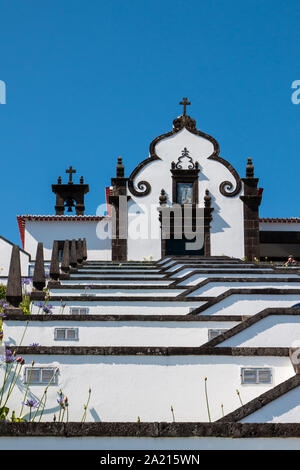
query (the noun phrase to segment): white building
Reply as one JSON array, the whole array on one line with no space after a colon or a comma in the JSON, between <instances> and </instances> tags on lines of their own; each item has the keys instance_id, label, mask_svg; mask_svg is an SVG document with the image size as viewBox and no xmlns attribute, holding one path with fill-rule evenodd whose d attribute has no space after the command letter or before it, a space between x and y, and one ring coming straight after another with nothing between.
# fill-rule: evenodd
<instances>
[{"instance_id":1,"label":"white building","mask_svg":"<svg viewBox=\"0 0 300 470\"><path fill-rule=\"evenodd\" d=\"M135 168L129 178L125 178L122 161L118 160L117 173L108 192L107 215L84 216L84 196L89 189L81 177L79 184L73 183L71 166L69 183L52 185L56 196L56 215L25 215L18 217L22 244L33 260L29 262L30 273L34 274L30 317L19 308L9 308L3 326L4 344L26 360L8 404L10 409L19 412L28 381L30 385L29 398L40 402L46 384L54 377L47 391L47 404L40 421L24 433L18 423L0 423L0 448L13 448L17 438L19 448L33 448L38 441L41 448L76 448L80 445L90 449L163 449L298 448L300 436L298 354L300 327L300 281L298 265L285 267L275 262L292 252L297 255L298 219L259 219L258 209L263 196L250 159L247 164L246 175L242 180L230 164L219 156L219 145L215 139L197 130L195 121L186 115L187 100L183 99L184 113L173 122L173 130L157 138L150 144L150 156ZM68 399L69 422L60 427L46 422L63 419L58 400L60 390ZM44 264L51 265L47 299L42 288L44 277L41 267L41 254L36 256L39 241L43 243ZM171 210L176 210L168 238L164 239L165 221ZM90 387L91 395L86 414L86 425L79 425L89 393ZM87 239L87 261L82 255L82 244L77 239ZM195 250L189 236L192 231L200 243ZM192 210L187 219L181 219L185 205ZM76 215L64 215L65 208L76 210ZM258 261L265 256L270 256L274 262ZM22 413L29 420L31 411L27 409ZM106 232L110 237L99 237Z\"/></svg>"}]
</instances>

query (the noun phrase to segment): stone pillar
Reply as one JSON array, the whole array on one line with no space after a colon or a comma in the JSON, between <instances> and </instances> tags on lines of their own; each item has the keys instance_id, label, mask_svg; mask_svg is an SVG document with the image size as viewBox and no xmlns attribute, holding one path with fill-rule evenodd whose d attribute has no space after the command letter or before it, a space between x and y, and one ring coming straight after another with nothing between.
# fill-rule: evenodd
<instances>
[{"instance_id":1,"label":"stone pillar","mask_svg":"<svg viewBox=\"0 0 300 470\"><path fill-rule=\"evenodd\" d=\"M87 245L86 238L84 238L83 241L83 261L86 261L87 259Z\"/></svg>"},{"instance_id":2,"label":"stone pillar","mask_svg":"<svg viewBox=\"0 0 300 470\"><path fill-rule=\"evenodd\" d=\"M111 184L113 188L112 193L109 197L109 204L111 204L113 208L112 213L113 224L112 231L112 261L127 261L127 203L130 198L131 197L126 195L127 191L127 184L128 178L124 178L124 166L122 163L122 158L118 156L118 162L116 168L116 178L111 178ZM113 223L115 218L115 224Z\"/></svg>"},{"instance_id":3,"label":"stone pillar","mask_svg":"<svg viewBox=\"0 0 300 470\"><path fill-rule=\"evenodd\" d=\"M74 239L72 239L71 244L71 245L70 264L73 269L77 268L77 259L76 244L76 240Z\"/></svg>"},{"instance_id":4,"label":"stone pillar","mask_svg":"<svg viewBox=\"0 0 300 470\"><path fill-rule=\"evenodd\" d=\"M239 197L244 202L244 236L245 256L247 260L252 261L256 258L260 259L259 223L259 207L261 203L263 188L257 188L259 179L254 177L254 166L251 158L248 158L246 170L246 178L242 178L244 185L244 195Z\"/></svg>"},{"instance_id":5,"label":"stone pillar","mask_svg":"<svg viewBox=\"0 0 300 470\"><path fill-rule=\"evenodd\" d=\"M63 250L62 261L61 265L61 269L64 273L68 273L70 269L70 251L69 240L65 240Z\"/></svg>"},{"instance_id":6,"label":"stone pillar","mask_svg":"<svg viewBox=\"0 0 300 470\"><path fill-rule=\"evenodd\" d=\"M83 253L82 240L80 239L76 241L78 242L76 244L77 252L77 260L78 264L82 264L83 258Z\"/></svg>"},{"instance_id":7,"label":"stone pillar","mask_svg":"<svg viewBox=\"0 0 300 470\"><path fill-rule=\"evenodd\" d=\"M60 273L59 266L58 244L58 242L59 241L55 240L53 242L52 254L51 258L50 271L50 276L51 280L58 281Z\"/></svg>"},{"instance_id":8,"label":"stone pillar","mask_svg":"<svg viewBox=\"0 0 300 470\"><path fill-rule=\"evenodd\" d=\"M9 304L13 307L18 308L22 300L22 286L21 273L20 256L19 247L15 244L12 249L10 265L8 278L6 290L6 298Z\"/></svg>"},{"instance_id":9,"label":"stone pillar","mask_svg":"<svg viewBox=\"0 0 300 470\"><path fill-rule=\"evenodd\" d=\"M44 264L44 260L43 243L39 241L37 248L35 264L34 270L33 283L34 288L39 291L42 291L45 286L46 286L46 282Z\"/></svg>"}]
</instances>

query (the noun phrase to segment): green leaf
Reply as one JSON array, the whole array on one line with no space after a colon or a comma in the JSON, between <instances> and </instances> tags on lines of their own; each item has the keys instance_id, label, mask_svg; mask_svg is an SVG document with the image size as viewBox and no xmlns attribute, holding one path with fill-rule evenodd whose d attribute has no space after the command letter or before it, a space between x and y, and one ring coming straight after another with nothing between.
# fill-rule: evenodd
<instances>
[{"instance_id":1,"label":"green leaf","mask_svg":"<svg viewBox=\"0 0 300 470\"><path fill-rule=\"evenodd\" d=\"M3 408L0 408L0 418L4 418L8 415L9 411L9 408L5 407L1 407Z\"/></svg>"}]
</instances>

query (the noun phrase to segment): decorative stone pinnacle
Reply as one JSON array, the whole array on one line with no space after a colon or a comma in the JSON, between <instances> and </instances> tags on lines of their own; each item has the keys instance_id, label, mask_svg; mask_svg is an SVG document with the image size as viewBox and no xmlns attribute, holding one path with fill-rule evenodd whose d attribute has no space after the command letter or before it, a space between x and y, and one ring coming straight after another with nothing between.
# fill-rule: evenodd
<instances>
[{"instance_id":1,"label":"decorative stone pinnacle","mask_svg":"<svg viewBox=\"0 0 300 470\"><path fill-rule=\"evenodd\" d=\"M17 308L20 304L22 300L22 293L21 274L20 253L18 245L13 245L11 256L9 271L6 292L6 298L10 305Z\"/></svg>"},{"instance_id":2,"label":"decorative stone pinnacle","mask_svg":"<svg viewBox=\"0 0 300 470\"><path fill-rule=\"evenodd\" d=\"M122 157L119 156L117 160L116 173L117 178L120 177L120 178L124 177L124 170L125 170L124 166L122 162Z\"/></svg>"},{"instance_id":3,"label":"decorative stone pinnacle","mask_svg":"<svg viewBox=\"0 0 300 470\"><path fill-rule=\"evenodd\" d=\"M161 206L165 205L167 201L167 197L166 193L164 189L161 190L161 195L159 197L159 203Z\"/></svg>"},{"instance_id":4,"label":"decorative stone pinnacle","mask_svg":"<svg viewBox=\"0 0 300 470\"><path fill-rule=\"evenodd\" d=\"M204 206L207 208L211 207L211 197L208 189L205 190L204 202Z\"/></svg>"},{"instance_id":5,"label":"decorative stone pinnacle","mask_svg":"<svg viewBox=\"0 0 300 470\"><path fill-rule=\"evenodd\" d=\"M254 166L252 162L252 158L249 157L247 161L246 172L246 177L249 178L253 178L254 176Z\"/></svg>"},{"instance_id":6,"label":"decorative stone pinnacle","mask_svg":"<svg viewBox=\"0 0 300 470\"><path fill-rule=\"evenodd\" d=\"M43 244L42 242L38 242L36 256L36 257L33 280L33 285L37 290L42 291L46 284L45 278L44 261Z\"/></svg>"}]
</instances>

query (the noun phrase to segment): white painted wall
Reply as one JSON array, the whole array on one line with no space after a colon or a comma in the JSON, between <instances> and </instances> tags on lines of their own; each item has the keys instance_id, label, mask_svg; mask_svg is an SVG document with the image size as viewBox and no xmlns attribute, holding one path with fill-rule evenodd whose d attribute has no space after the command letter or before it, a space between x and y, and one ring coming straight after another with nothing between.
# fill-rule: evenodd
<instances>
[{"instance_id":1,"label":"white painted wall","mask_svg":"<svg viewBox=\"0 0 300 470\"><path fill-rule=\"evenodd\" d=\"M241 332L223 342L217 346L244 347L293 347L300 346L300 317L292 315L272 315L263 319Z\"/></svg>"},{"instance_id":2,"label":"white painted wall","mask_svg":"<svg viewBox=\"0 0 300 470\"><path fill-rule=\"evenodd\" d=\"M22 343L23 346L27 346L33 343L38 343L44 346L156 346L180 346L185 347L200 346L208 341L208 329L229 329L238 324L240 322L216 322L218 321L204 322L200 321L196 322L158 322L153 321L149 322L135 321L81 321L77 322L73 321L54 321L40 322L31 321L29 325ZM11 345L18 345L23 335L25 327L25 322L15 321L5 321L3 329L5 342ZM64 327L78 328L78 340L71 341L54 339L54 328L66 328Z\"/></svg>"},{"instance_id":3,"label":"white painted wall","mask_svg":"<svg viewBox=\"0 0 300 470\"><path fill-rule=\"evenodd\" d=\"M36 258L37 242L43 242L44 246L44 256L45 260L50 260L53 244L53 240L59 240L85 238L87 239L88 260L111 260L111 240L108 238L104 240L99 239L97 235L102 231L100 229L107 225L108 234L110 231L110 219L107 218L100 222L94 221L67 221L51 220L53 221L32 221L26 220L25 231L25 250L31 254L32 259Z\"/></svg>"},{"instance_id":4,"label":"white painted wall","mask_svg":"<svg viewBox=\"0 0 300 470\"><path fill-rule=\"evenodd\" d=\"M188 295L188 297L207 296L217 296L230 289L250 289L248 288L257 289L271 288L282 289L299 289L299 295L300 293L300 278L298 282L288 283L282 278L282 282L245 282L226 282L224 279L224 282L213 282L199 288L194 291Z\"/></svg>"},{"instance_id":5,"label":"white painted wall","mask_svg":"<svg viewBox=\"0 0 300 470\"><path fill-rule=\"evenodd\" d=\"M8 276L11 256L12 249L13 245L8 241L0 237L0 276ZM20 254L21 272L22 276L28 276L28 267L30 258L28 254L20 250Z\"/></svg>"},{"instance_id":6,"label":"white painted wall","mask_svg":"<svg viewBox=\"0 0 300 470\"><path fill-rule=\"evenodd\" d=\"M212 206L214 207L213 218L211 225L211 254L234 256L240 258L244 257L243 210L243 204L238 195L234 197L224 197L219 190L219 185L226 180L235 183L233 176L226 167L216 161L208 160L214 149L212 143L206 139L191 133L184 129L179 132L158 142L155 148L156 153L161 159L150 163L138 174L135 183L144 180L148 181L152 187L150 194L144 197L136 197L131 195L132 199L129 204L132 215L129 215L129 222L138 217L143 225L147 219L147 214L151 205L158 206L160 192L163 187L168 195L168 204L172 199L172 179L170 171L172 161L177 162L184 147L188 149L192 158L200 163L199 184L199 206L203 208L205 189L209 190L212 197ZM158 214L154 210L151 218L152 232L157 237L136 240L129 236L128 247L128 259L138 259L151 255L156 259L161 258L161 246ZM140 214L136 214L138 209Z\"/></svg>"},{"instance_id":7,"label":"white painted wall","mask_svg":"<svg viewBox=\"0 0 300 470\"><path fill-rule=\"evenodd\" d=\"M214 305L204 310L201 314L206 315L253 315L261 311L266 308L287 307L291 307L300 301L300 295L290 294L287 293L285 296L279 295L268 295L234 294L228 297Z\"/></svg>"},{"instance_id":8,"label":"white painted wall","mask_svg":"<svg viewBox=\"0 0 300 470\"><path fill-rule=\"evenodd\" d=\"M299 398L300 394L300 388L299 386L279 397L263 407L259 410L244 418L239 422L246 423L300 423L300 402Z\"/></svg>"},{"instance_id":9,"label":"white painted wall","mask_svg":"<svg viewBox=\"0 0 300 470\"><path fill-rule=\"evenodd\" d=\"M297 274L282 274L274 272L270 272L265 274L253 274L249 273L237 274L236 273L230 274L226 273L216 274L196 274L183 281L180 282L179 285L186 286L193 286L208 278L217 277L219 278L222 277L224 278L224 282L226 282L226 277L235 278L269 278L271 282L273 277L285 279L288 277L300 279Z\"/></svg>"},{"instance_id":10,"label":"white painted wall","mask_svg":"<svg viewBox=\"0 0 300 470\"><path fill-rule=\"evenodd\" d=\"M106 300L84 301L84 299L81 301L70 300L65 302L67 305L63 313L67 314L69 311L69 307L89 307L89 314L115 314L120 315L124 314L131 315L129 314L138 315L138 314L145 315L186 315L189 311L190 308L195 308L204 304L205 302L195 300L187 302L181 301L158 301L154 300L144 301L132 301L113 299L115 300ZM57 314L61 313L61 302L51 300L50 303L53 307L53 313ZM38 306L38 302L36 302L32 309L32 314L40 313Z\"/></svg>"},{"instance_id":11,"label":"white painted wall","mask_svg":"<svg viewBox=\"0 0 300 470\"><path fill-rule=\"evenodd\" d=\"M80 296L83 294L92 294L98 296L104 297L111 296L118 296L116 297L124 296L141 297L139 296L148 297L176 297L185 291L182 289L161 289L157 288L149 289L143 289L142 287L134 289L122 289L122 285L117 288L105 289L100 288L89 290L85 290L84 288L78 289L66 289L68 288L60 289L50 289L50 295L59 296Z\"/></svg>"},{"instance_id":12,"label":"white painted wall","mask_svg":"<svg viewBox=\"0 0 300 470\"><path fill-rule=\"evenodd\" d=\"M45 355L25 355L26 364L30 365L33 359L36 366L51 366L59 368L58 384L49 387L47 395L47 408L42 421L52 421L54 413L58 412L57 394L60 389L69 397L69 421L81 421L83 406L87 399L89 386L93 390L86 421L137 421L138 416L144 421L172 421L171 406L173 406L176 421L208 421L208 417L205 398L204 380L206 376L208 389L211 417L213 421L221 418L221 403L226 414L241 406L235 389L239 389L242 400L245 403L294 375L294 370L288 357L228 356L139 356ZM271 367L273 371L273 384L265 385L241 385L240 367ZM20 378L7 405L11 410L15 409L18 415L25 388ZM37 399L41 398L43 386L31 385L31 395Z\"/></svg>"}]
</instances>

